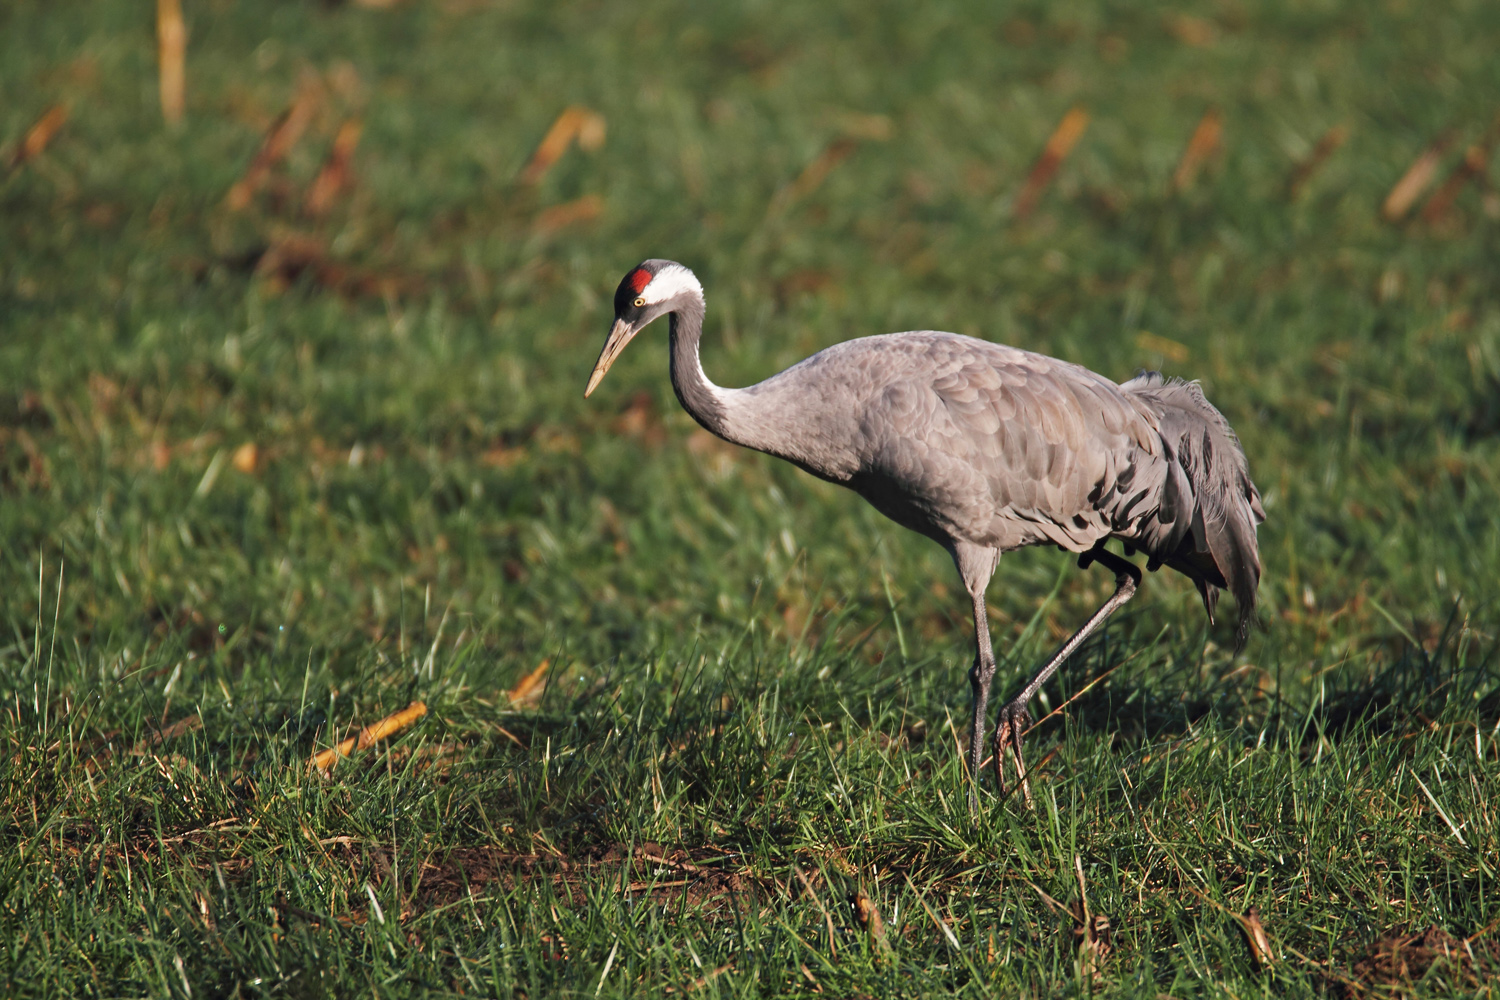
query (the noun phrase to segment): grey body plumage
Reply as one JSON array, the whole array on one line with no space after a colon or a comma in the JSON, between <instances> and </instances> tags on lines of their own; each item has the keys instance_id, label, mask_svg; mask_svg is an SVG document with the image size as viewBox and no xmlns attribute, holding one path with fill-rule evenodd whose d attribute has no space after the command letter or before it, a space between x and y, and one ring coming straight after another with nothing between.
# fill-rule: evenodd
<instances>
[{"instance_id":1,"label":"grey body plumage","mask_svg":"<svg viewBox=\"0 0 1500 1000\"><path fill-rule=\"evenodd\" d=\"M589 384L590 393L627 342L655 317L670 314L671 379L682 406L706 429L725 439L787 460L814 475L852 489L895 522L934 539L951 553L973 603L978 645L972 676L975 704L969 761L975 777L982 760L986 702L995 667L983 596L1001 553L1034 544L1054 544L1116 571L1117 592L1001 712L995 761L998 776L1004 751L1014 752L1020 782L1030 796L1020 749L1029 698L1084 638L1133 593L1140 576L1134 565L1102 548L1109 538L1192 577L1212 618L1219 589L1229 588L1239 608L1238 638L1243 642L1253 617L1260 568L1255 528L1265 517L1237 437L1196 385L1148 373L1120 385L1076 364L974 338L932 331L887 334L842 342L744 390L720 388L706 379L698 358L705 304L700 284L685 266L651 259L629 272L616 294L616 321Z\"/></svg>"}]
</instances>

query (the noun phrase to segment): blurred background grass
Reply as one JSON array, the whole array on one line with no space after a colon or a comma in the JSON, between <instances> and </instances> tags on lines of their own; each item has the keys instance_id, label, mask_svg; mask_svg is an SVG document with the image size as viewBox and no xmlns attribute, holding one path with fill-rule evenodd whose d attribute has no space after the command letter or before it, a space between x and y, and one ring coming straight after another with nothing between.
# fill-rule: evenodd
<instances>
[{"instance_id":1,"label":"blurred background grass","mask_svg":"<svg viewBox=\"0 0 1500 1000\"><path fill-rule=\"evenodd\" d=\"M779 886L807 844L928 843L904 824L963 824L947 718L966 712L970 625L946 556L839 491L701 433L671 398L661 333L641 338L587 404L580 393L607 326L613 284L639 258L667 255L696 269L709 295L705 369L721 384L749 384L834 341L896 329L946 328L1057 355L1123 380L1143 366L1198 379L1240 433L1267 506L1263 629L1236 660L1184 582L1159 575L1061 688L1121 668L1040 741L1080 768L1207 727L1235 746L1293 719L1285 760L1306 762L1307 720L1359 722L1358 762L1396 753L1430 719L1477 734L1461 778L1483 804L1493 789L1500 463L1500 195L1490 166L1500 84L1500 9L1487 3L847 4L186 2L186 111L176 127L162 121L155 14L148 3L11 0L0 13L0 690L9 713L7 867L18 874L40 850L63 881L95 886L67 938L96 963L97 992L246 989L269 958L191 959L179 982L169 952L142 941L111 867L131 849L262 808L276 781L302 792L304 770L284 763L420 696L434 709L417 737L457 758L460 771L358 772L376 800L448 803L416 824L430 853L462 845L572 853L637 837L734 849ZM788 804L843 779L814 753L799 784L771 765L729 769L717 743L675 812L637 799L582 832L567 815L724 712L723 730L798 755L882 733L917 755L909 766L956 807L867 800L865 821ZM1006 557L991 593L1004 685L1102 599L1108 581L1032 551ZM277 852L394 823L374 805L264 821L242 850L265 863L232 883L246 915L286 881ZM705 989L796 991L829 974L847 991L986 989L986 972L914 953L926 980L873 965L786 978L711 977ZM1477 862L1496 834L1475 818L1465 856L1415 865L1450 890L1407 889L1433 921L1478 930L1495 912ZM203 727L179 751L218 797L183 807L142 755L102 756L189 712ZM597 957L495 971L486 990L594 989L610 937ZM1377 907L1342 918L1282 913L1294 927L1331 926L1324 961L1399 923ZM1017 201L1050 136L1073 107L1089 122L1028 214ZM1195 962L1143 931L1136 956L1159 969L1111 988L1180 990ZM406 943L407 988L446 988L470 970ZM986 834L967 827L948 847L1008 855L1039 819L1023 815ZM24 946L11 952L10 987L81 988ZM1381 211L1396 182L1426 155L1432 179L1398 219ZM221 844L174 863L193 896L235 850ZM1107 857L1103 793L1079 787L1075 822ZM552 161L536 151L570 106L587 132ZM115 965L85 945L87 912L114 914ZM546 660L547 694L523 713L505 694ZM593 762L564 783L550 756L565 743ZM336 992L375 975L358 962L318 989ZM12 938L31 941L46 919L12 912ZM1014 965L1015 983L1051 983L1053 966ZM1244 796L1276 795L1283 779L1270 764ZM256 153L278 134L288 147L256 178ZM1391 776L1376 767L1349 792L1367 798ZM938 868L973 895L971 861ZM36 873L12 879L12 899L37 899ZM795 944L760 951L767 970L785 968ZM1073 841L1046 869L1068 887ZM1447 836L1423 798L1409 821ZM34 128L56 106L67 118L41 142ZM607 736L628 716L637 735L611 749ZM367 916L359 876L341 905ZM1389 842L1435 851L1411 826ZM1172 784L1220 781L1189 766ZM811 719L824 737L786 744ZM1323 834L1347 846L1359 822Z\"/></svg>"}]
</instances>

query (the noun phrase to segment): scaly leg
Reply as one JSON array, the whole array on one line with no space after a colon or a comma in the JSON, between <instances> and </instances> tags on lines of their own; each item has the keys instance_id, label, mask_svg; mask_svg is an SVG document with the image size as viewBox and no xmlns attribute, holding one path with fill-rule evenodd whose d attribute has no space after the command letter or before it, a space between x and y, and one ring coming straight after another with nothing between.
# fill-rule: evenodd
<instances>
[{"instance_id":1,"label":"scaly leg","mask_svg":"<svg viewBox=\"0 0 1500 1000\"><path fill-rule=\"evenodd\" d=\"M971 785L970 794L970 811L978 815L978 782L983 760L988 697L996 668L988 627L986 607L983 590L972 596L977 648L975 662L969 674L973 696L973 715L971 729L969 772Z\"/></svg>"},{"instance_id":2,"label":"scaly leg","mask_svg":"<svg viewBox=\"0 0 1500 1000\"><path fill-rule=\"evenodd\" d=\"M1000 555L999 550L956 539L948 548L971 600L975 626L976 651L974 664L969 674L973 696L973 714L969 752L970 810L976 817L978 812L978 783L984 755L988 697L996 666L989 633L985 591L997 565Z\"/></svg>"},{"instance_id":3,"label":"scaly leg","mask_svg":"<svg viewBox=\"0 0 1500 1000\"><path fill-rule=\"evenodd\" d=\"M1102 543L1080 556L1079 565L1085 569L1095 560L1116 573L1116 591L1031 679L1016 698L1001 709L997 722L994 765L1000 789L1004 793L1004 754L1009 751L1015 758L1017 777L1029 809L1033 803L1022 752L1022 739L1032 723L1027 707L1032 697L1089 635L1113 613L1134 595L1141 580L1141 570L1132 563L1105 550Z\"/></svg>"}]
</instances>

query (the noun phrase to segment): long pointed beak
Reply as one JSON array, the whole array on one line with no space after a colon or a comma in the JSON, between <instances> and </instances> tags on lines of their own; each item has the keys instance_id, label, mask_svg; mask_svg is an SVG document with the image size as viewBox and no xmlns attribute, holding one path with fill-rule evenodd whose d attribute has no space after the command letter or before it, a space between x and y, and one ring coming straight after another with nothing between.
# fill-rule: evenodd
<instances>
[{"instance_id":1,"label":"long pointed beak","mask_svg":"<svg viewBox=\"0 0 1500 1000\"><path fill-rule=\"evenodd\" d=\"M593 392L624 348L640 330L617 318L611 329L591 375L584 394L586 398Z\"/></svg>"}]
</instances>

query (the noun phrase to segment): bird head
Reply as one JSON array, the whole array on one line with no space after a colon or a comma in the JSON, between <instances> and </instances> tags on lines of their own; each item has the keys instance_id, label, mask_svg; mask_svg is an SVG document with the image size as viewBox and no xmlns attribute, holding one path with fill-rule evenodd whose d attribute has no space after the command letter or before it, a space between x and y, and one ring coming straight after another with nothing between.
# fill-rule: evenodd
<instances>
[{"instance_id":1,"label":"bird head","mask_svg":"<svg viewBox=\"0 0 1500 1000\"><path fill-rule=\"evenodd\" d=\"M613 324L591 375L584 396L589 396L628 343L646 326L662 315L673 312L695 300L701 304L702 288L693 273L682 265L669 260L651 259L643 262L627 273L618 286L614 297L615 313Z\"/></svg>"}]
</instances>

